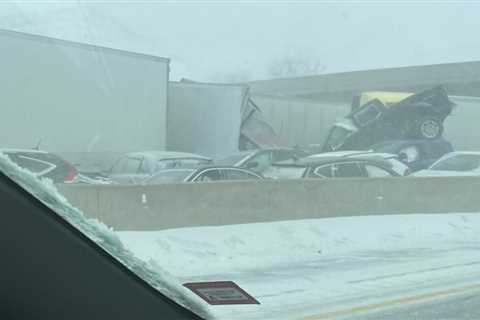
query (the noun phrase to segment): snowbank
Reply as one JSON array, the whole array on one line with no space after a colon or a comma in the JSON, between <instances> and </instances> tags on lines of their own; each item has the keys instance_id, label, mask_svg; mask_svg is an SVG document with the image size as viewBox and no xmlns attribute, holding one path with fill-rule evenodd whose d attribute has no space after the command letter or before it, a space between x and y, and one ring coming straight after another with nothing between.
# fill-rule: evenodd
<instances>
[{"instance_id":1,"label":"snowbank","mask_svg":"<svg viewBox=\"0 0 480 320\"><path fill-rule=\"evenodd\" d=\"M315 260L321 257L332 257L370 251L393 251L428 248L445 249L461 245L472 244L480 241L480 214L431 214L372 216L292 221L235 225L216 227L185 228L151 232L119 232L120 239L139 257L147 261L152 259L177 276L187 277L205 274L241 271L247 269L263 269L276 266Z\"/></svg>"},{"instance_id":2,"label":"snowbank","mask_svg":"<svg viewBox=\"0 0 480 320\"><path fill-rule=\"evenodd\" d=\"M470 283L480 276L480 214L418 214L414 215L371 216L292 221L211 227L188 228L153 232L119 232L120 239L138 256L145 261L153 260L184 282L229 280L234 281L259 301L261 305L218 306L209 308L218 319L239 320L258 320L300 319L316 314L357 307L363 304L377 304L387 299L401 299L414 293L419 294Z\"/></svg>"}]
</instances>

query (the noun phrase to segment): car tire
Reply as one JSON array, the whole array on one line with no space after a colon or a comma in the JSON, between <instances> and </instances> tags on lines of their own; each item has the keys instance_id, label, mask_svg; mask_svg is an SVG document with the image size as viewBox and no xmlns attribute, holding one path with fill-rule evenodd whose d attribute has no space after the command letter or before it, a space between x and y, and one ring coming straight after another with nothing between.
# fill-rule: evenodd
<instances>
[{"instance_id":1,"label":"car tire","mask_svg":"<svg viewBox=\"0 0 480 320\"><path fill-rule=\"evenodd\" d=\"M415 130L417 138L428 139L435 139L441 136L443 132L443 126L442 122L438 119L433 117L425 117L420 119L416 122L416 126Z\"/></svg>"}]
</instances>

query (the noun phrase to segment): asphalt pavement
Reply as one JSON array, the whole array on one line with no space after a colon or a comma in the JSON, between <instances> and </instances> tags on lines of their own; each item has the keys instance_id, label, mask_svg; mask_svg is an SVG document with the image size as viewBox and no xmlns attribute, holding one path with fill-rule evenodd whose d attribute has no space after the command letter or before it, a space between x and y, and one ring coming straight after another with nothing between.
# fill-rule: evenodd
<instances>
[{"instance_id":1,"label":"asphalt pavement","mask_svg":"<svg viewBox=\"0 0 480 320\"><path fill-rule=\"evenodd\" d=\"M476 320L480 319L480 289L479 291L462 294L415 304L387 309L369 313L365 313L345 318L343 319L354 320L403 320L407 319L412 320Z\"/></svg>"}]
</instances>

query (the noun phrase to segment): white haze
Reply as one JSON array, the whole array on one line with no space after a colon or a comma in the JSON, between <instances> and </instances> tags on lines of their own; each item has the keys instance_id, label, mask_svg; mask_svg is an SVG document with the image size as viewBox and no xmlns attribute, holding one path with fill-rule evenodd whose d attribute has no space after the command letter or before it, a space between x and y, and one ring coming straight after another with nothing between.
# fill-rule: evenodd
<instances>
[{"instance_id":1,"label":"white haze","mask_svg":"<svg viewBox=\"0 0 480 320\"><path fill-rule=\"evenodd\" d=\"M41 1L16 1L0 4L0 28L11 29L147 53L171 58L171 79L188 78L204 81L243 81L278 77L402 66L478 60L480 56L480 48L473 34L480 29L479 11L480 3L461 1L365 1L361 2L305 1L294 2L276 1L144 1L140 2L76 1L71 2ZM290 71L284 69L286 64L293 66Z\"/></svg>"}]
</instances>

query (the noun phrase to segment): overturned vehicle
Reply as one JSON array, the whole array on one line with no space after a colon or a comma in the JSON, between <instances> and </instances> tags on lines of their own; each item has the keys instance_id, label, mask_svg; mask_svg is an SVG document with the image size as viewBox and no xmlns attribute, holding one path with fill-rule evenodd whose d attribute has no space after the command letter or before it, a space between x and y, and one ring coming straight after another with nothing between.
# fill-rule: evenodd
<instances>
[{"instance_id":1,"label":"overturned vehicle","mask_svg":"<svg viewBox=\"0 0 480 320\"><path fill-rule=\"evenodd\" d=\"M335 123L330 131L322 151L326 152L340 150L364 150L375 144L385 141L392 140L419 139L437 139L443 134L443 123L445 119L451 112L455 104L449 99L444 88L439 86L415 94L409 93L387 92L366 92L354 99L351 112L343 119Z\"/></svg>"}]
</instances>

